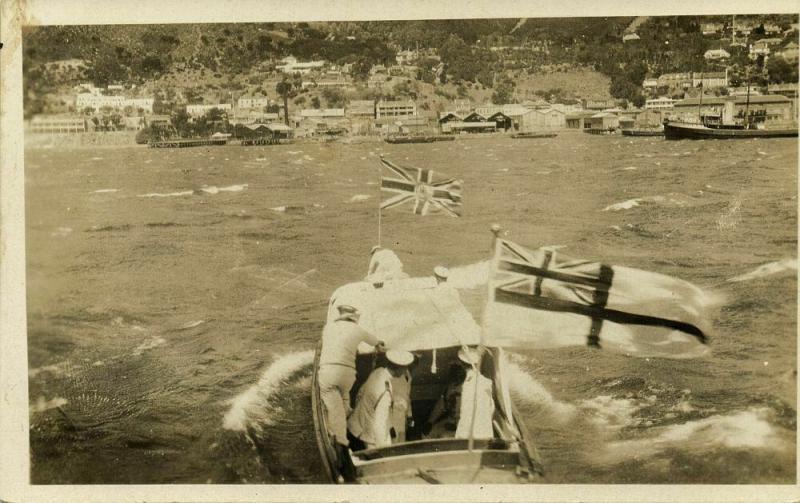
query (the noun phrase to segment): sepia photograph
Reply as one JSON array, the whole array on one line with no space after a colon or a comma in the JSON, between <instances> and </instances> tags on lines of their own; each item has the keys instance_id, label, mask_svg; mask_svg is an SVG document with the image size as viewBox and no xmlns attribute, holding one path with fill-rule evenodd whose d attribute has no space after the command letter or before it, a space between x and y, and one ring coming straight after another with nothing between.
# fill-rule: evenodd
<instances>
[{"instance_id":1,"label":"sepia photograph","mask_svg":"<svg viewBox=\"0 0 800 503\"><path fill-rule=\"evenodd\" d=\"M24 23L21 28L21 125L24 272L22 345L26 348L27 483L32 486L173 484L252 485L498 484L583 485L797 485L798 13L752 4L747 12L655 15L507 15L393 19L270 19L268 11L247 22Z\"/></svg>"}]
</instances>

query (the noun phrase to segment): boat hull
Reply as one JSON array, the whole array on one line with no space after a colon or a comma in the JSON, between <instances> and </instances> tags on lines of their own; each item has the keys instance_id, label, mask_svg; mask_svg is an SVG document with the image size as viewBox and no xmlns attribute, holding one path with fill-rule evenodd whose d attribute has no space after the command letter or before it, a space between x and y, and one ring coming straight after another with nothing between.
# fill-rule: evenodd
<instances>
[{"instance_id":1,"label":"boat hull","mask_svg":"<svg viewBox=\"0 0 800 503\"><path fill-rule=\"evenodd\" d=\"M522 441L507 441L499 439L483 440L476 439L471 447L468 440L455 438L418 440L396 444L386 447L356 451L352 456L357 475L356 484L484 484L493 483L513 484L541 482L543 473L538 453L530 440L530 435L523 423L517 419L515 423ZM315 356L311 395L315 435L320 454L325 479L329 483L342 483L343 479L338 468L341 464L326 425L325 409L321 399L317 374L319 363L320 347ZM514 417L520 417L516 408L512 405Z\"/></svg>"},{"instance_id":2,"label":"boat hull","mask_svg":"<svg viewBox=\"0 0 800 503\"><path fill-rule=\"evenodd\" d=\"M641 130L627 129L623 129L621 134L625 136L648 137L660 137L665 136L664 130Z\"/></svg>"},{"instance_id":3,"label":"boat hull","mask_svg":"<svg viewBox=\"0 0 800 503\"><path fill-rule=\"evenodd\" d=\"M700 124L680 123L666 123L664 126L664 134L666 138L670 140L685 139L736 139L759 138L798 137L798 129L738 129L710 128Z\"/></svg>"}]
</instances>

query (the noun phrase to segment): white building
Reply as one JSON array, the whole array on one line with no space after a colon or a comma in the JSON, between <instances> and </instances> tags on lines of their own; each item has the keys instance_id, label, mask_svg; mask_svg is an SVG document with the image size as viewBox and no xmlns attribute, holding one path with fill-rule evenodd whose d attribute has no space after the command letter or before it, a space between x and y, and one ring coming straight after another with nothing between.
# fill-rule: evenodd
<instances>
[{"instance_id":1,"label":"white building","mask_svg":"<svg viewBox=\"0 0 800 503\"><path fill-rule=\"evenodd\" d=\"M720 48L721 49L715 49L707 50L704 54L704 58L709 61L715 61L724 60L730 58L730 54L725 50Z\"/></svg>"},{"instance_id":2,"label":"white building","mask_svg":"<svg viewBox=\"0 0 800 503\"><path fill-rule=\"evenodd\" d=\"M207 112L215 108L216 108L222 111L229 112L232 108L231 104L199 104L195 105L187 105L186 110L187 114L193 117L200 117L206 115Z\"/></svg>"},{"instance_id":3,"label":"white building","mask_svg":"<svg viewBox=\"0 0 800 503\"><path fill-rule=\"evenodd\" d=\"M674 108L675 99L664 96L654 99L650 99L646 100L644 108L647 110L670 110Z\"/></svg>"},{"instance_id":4,"label":"white building","mask_svg":"<svg viewBox=\"0 0 800 503\"><path fill-rule=\"evenodd\" d=\"M398 52L395 59L398 65L402 65L409 64L417 59L417 55L416 51L407 50L403 50Z\"/></svg>"},{"instance_id":5,"label":"white building","mask_svg":"<svg viewBox=\"0 0 800 503\"><path fill-rule=\"evenodd\" d=\"M647 89L656 88L660 85L657 78L649 77L651 78L645 78L643 82L642 87Z\"/></svg>"},{"instance_id":6,"label":"white building","mask_svg":"<svg viewBox=\"0 0 800 503\"><path fill-rule=\"evenodd\" d=\"M266 97L240 97L237 102L237 107L243 109L262 109L266 107L270 104L270 99Z\"/></svg>"},{"instance_id":7,"label":"white building","mask_svg":"<svg viewBox=\"0 0 800 503\"><path fill-rule=\"evenodd\" d=\"M376 118L404 116L413 116L417 115L416 105L412 100L398 101L388 101L380 100L376 105Z\"/></svg>"},{"instance_id":8,"label":"white building","mask_svg":"<svg viewBox=\"0 0 800 503\"><path fill-rule=\"evenodd\" d=\"M300 62L293 56L289 56L282 59L282 65L277 65L276 68L281 70L285 73L292 74L297 73L306 74L314 70L321 69L327 63L323 60L319 60L306 62Z\"/></svg>"},{"instance_id":9,"label":"white building","mask_svg":"<svg viewBox=\"0 0 800 503\"><path fill-rule=\"evenodd\" d=\"M119 110L125 107L126 98L123 96L109 96L91 93L79 93L76 97L75 106L77 110L82 110L86 108L92 108L95 112L105 107L108 107Z\"/></svg>"},{"instance_id":10,"label":"white building","mask_svg":"<svg viewBox=\"0 0 800 503\"><path fill-rule=\"evenodd\" d=\"M138 111L140 109L147 113L152 113L153 111L154 98L129 98L125 100L124 108L131 107L134 111Z\"/></svg>"}]
</instances>

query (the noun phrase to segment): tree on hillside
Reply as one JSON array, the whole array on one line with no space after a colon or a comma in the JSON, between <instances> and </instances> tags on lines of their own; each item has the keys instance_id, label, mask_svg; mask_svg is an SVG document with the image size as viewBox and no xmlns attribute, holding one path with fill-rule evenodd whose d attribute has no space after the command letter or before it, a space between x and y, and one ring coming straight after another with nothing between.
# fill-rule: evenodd
<instances>
[{"instance_id":1,"label":"tree on hillside","mask_svg":"<svg viewBox=\"0 0 800 503\"><path fill-rule=\"evenodd\" d=\"M515 82L507 75L503 75L503 77L499 79L495 86L491 99L493 104L503 104L512 103L515 87Z\"/></svg>"},{"instance_id":2,"label":"tree on hillside","mask_svg":"<svg viewBox=\"0 0 800 503\"><path fill-rule=\"evenodd\" d=\"M344 106L345 102L345 96L341 90L329 87L327 87L322 89L322 96L325 100L327 107L332 108L340 108Z\"/></svg>"},{"instance_id":3,"label":"tree on hillside","mask_svg":"<svg viewBox=\"0 0 800 503\"><path fill-rule=\"evenodd\" d=\"M797 66L789 63L782 57L771 57L766 64L766 68L769 78L770 83L798 82L798 71Z\"/></svg>"},{"instance_id":4,"label":"tree on hillside","mask_svg":"<svg viewBox=\"0 0 800 503\"><path fill-rule=\"evenodd\" d=\"M294 76L291 80L287 77L284 77L281 81L276 84L276 92L282 97L284 105L284 114L285 124L289 126L288 102L289 98L296 96L299 85L297 84L298 78Z\"/></svg>"}]
</instances>

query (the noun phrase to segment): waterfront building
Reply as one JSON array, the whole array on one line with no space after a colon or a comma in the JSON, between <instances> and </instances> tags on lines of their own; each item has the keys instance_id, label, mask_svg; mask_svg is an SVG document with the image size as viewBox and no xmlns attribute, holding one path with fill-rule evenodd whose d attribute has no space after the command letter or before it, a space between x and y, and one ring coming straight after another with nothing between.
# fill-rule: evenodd
<instances>
[{"instance_id":1,"label":"waterfront building","mask_svg":"<svg viewBox=\"0 0 800 503\"><path fill-rule=\"evenodd\" d=\"M345 115L352 117L375 117L375 102L372 100L351 100L345 109Z\"/></svg>"},{"instance_id":2,"label":"waterfront building","mask_svg":"<svg viewBox=\"0 0 800 503\"><path fill-rule=\"evenodd\" d=\"M552 108L550 109L539 109L531 110L522 116L520 123L520 129L523 131L533 131L545 129L562 129L566 127L566 114L558 110Z\"/></svg>"},{"instance_id":3,"label":"waterfront building","mask_svg":"<svg viewBox=\"0 0 800 503\"><path fill-rule=\"evenodd\" d=\"M417 114L416 104L411 100L386 101L381 100L376 103L376 118L407 116L413 116Z\"/></svg>"},{"instance_id":4,"label":"waterfront building","mask_svg":"<svg viewBox=\"0 0 800 503\"><path fill-rule=\"evenodd\" d=\"M34 116L29 123L29 128L32 133L82 133L87 131L87 126L86 121L83 117L75 116L53 115L45 115L44 114Z\"/></svg>"},{"instance_id":5,"label":"waterfront building","mask_svg":"<svg viewBox=\"0 0 800 503\"><path fill-rule=\"evenodd\" d=\"M743 115L747 109L748 113L763 113L766 125L780 125L790 123L794 120L794 106L791 99L782 95L775 94L773 95L751 95L749 99L745 96L717 97L703 97L702 101L698 98L690 98L678 101L674 105L674 115L686 120L697 120L698 115L723 116L727 106L730 110L730 114L734 117Z\"/></svg>"},{"instance_id":6,"label":"waterfront building","mask_svg":"<svg viewBox=\"0 0 800 503\"><path fill-rule=\"evenodd\" d=\"M609 112L599 112L585 119L585 127L592 129L598 129L611 130L619 128L619 118L616 114Z\"/></svg>"}]
</instances>

